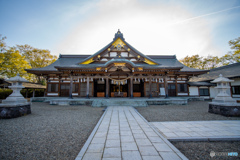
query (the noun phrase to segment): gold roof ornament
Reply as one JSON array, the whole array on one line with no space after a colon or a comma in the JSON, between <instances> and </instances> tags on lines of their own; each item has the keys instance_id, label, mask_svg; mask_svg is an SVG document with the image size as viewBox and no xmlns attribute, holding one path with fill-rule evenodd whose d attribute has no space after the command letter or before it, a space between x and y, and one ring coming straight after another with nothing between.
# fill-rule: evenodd
<instances>
[{"instance_id":1,"label":"gold roof ornament","mask_svg":"<svg viewBox=\"0 0 240 160\"><path fill-rule=\"evenodd\" d=\"M115 66L125 66L126 63L114 63Z\"/></svg>"},{"instance_id":2,"label":"gold roof ornament","mask_svg":"<svg viewBox=\"0 0 240 160\"><path fill-rule=\"evenodd\" d=\"M85 61L80 64L89 64L93 62L94 62L93 58L90 59Z\"/></svg>"},{"instance_id":3,"label":"gold roof ornament","mask_svg":"<svg viewBox=\"0 0 240 160\"><path fill-rule=\"evenodd\" d=\"M99 71L101 70L101 67L97 67L96 70Z\"/></svg>"},{"instance_id":4,"label":"gold roof ornament","mask_svg":"<svg viewBox=\"0 0 240 160\"><path fill-rule=\"evenodd\" d=\"M119 45L122 47L124 47L124 45L127 45L120 39L122 38L117 38L112 44L115 48L118 44Z\"/></svg>"},{"instance_id":5,"label":"gold roof ornament","mask_svg":"<svg viewBox=\"0 0 240 160\"><path fill-rule=\"evenodd\" d=\"M144 62L150 65L157 65L155 62L151 61L146 58L144 58Z\"/></svg>"}]
</instances>

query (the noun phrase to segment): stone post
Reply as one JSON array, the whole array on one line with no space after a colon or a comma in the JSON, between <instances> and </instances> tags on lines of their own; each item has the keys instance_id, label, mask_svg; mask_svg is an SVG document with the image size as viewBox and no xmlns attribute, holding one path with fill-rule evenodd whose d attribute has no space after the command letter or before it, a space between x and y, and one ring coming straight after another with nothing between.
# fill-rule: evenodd
<instances>
[{"instance_id":1,"label":"stone post","mask_svg":"<svg viewBox=\"0 0 240 160\"><path fill-rule=\"evenodd\" d=\"M165 93L165 98L168 98L168 87L167 76L165 76L164 79Z\"/></svg>"},{"instance_id":2,"label":"stone post","mask_svg":"<svg viewBox=\"0 0 240 160\"><path fill-rule=\"evenodd\" d=\"M72 92L73 82L73 78L71 74L70 77L70 82L69 95L69 99L72 99Z\"/></svg>"},{"instance_id":3,"label":"stone post","mask_svg":"<svg viewBox=\"0 0 240 160\"><path fill-rule=\"evenodd\" d=\"M33 90L33 99L35 96L35 87Z\"/></svg>"}]
</instances>

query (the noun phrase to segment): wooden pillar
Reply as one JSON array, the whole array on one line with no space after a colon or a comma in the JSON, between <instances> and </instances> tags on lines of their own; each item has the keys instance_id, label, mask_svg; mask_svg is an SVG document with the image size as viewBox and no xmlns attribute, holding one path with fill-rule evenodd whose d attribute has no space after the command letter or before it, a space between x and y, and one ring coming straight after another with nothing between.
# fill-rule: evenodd
<instances>
[{"instance_id":1,"label":"wooden pillar","mask_svg":"<svg viewBox=\"0 0 240 160\"><path fill-rule=\"evenodd\" d=\"M131 77L130 80L130 98L133 98L133 77Z\"/></svg>"},{"instance_id":2,"label":"wooden pillar","mask_svg":"<svg viewBox=\"0 0 240 160\"><path fill-rule=\"evenodd\" d=\"M86 94L86 98L89 98L89 76L87 76L87 87Z\"/></svg>"},{"instance_id":3,"label":"wooden pillar","mask_svg":"<svg viewBox=\"0 0 240 160\"><path fill-rule=\"evenodd\" d=\"M150 77L149 80L149 98L152 98L152 77Z\"/></svg>"},{"instance_id":4,"label":"wooden pillar","mask_svg":"<svg viewBox=\"0 0 240 160\"><path fill-rule=\"evenodd\" d=\"M61 96L61 76L59 76L58 79L59 80L58 85L58 96Z\"/></svg>"},{"instance_id":5,"label":"wooden pillar","mask_svg":"<svg viewBox=\"0 0 240 160\"><path fill-rule=\"evenodd\" d=\"M109 98L109 78L106 78L106 96L104 97Z\"/></svg>"},{"instance_id":6,"label":"wooden pillar","mask_svg":"<svg viewBox=\"0 0 240 160\"><path fill-rule=\"evenodd\" d=\"M34 99L35 95L35 87L33 90L33 96L32 96Z\"/></svg>"},{"instance_id":7,"label":"wooden pillar","mask_svg":"<svg viewBox=\"0 0 240 160\"><path fill-rule=\"evenodd\" d=\"M48 96L48 88L49 84L48 86L49 81L49 77L47 75L46 80L46 89L44 93L44 97Z\"/></svg>"},{"instance_id":8,"label":"wooden pillar","mask_svg":"<svg viewBox=\"0 0 240 160\"><path fill-rule=\"evenodd\" d=\"M168 98L168 87L167 76L165 76L164 79L165 93L165 98Z\"/></svg>"},{"instance_id":9,"label":"wooden pillar","mask_svg":"<svg viewBox=\"0 0 240 160\"><path fill-rule=\"evenodd\" d=\"M69 95L69 99L72 99L72 92L73 82L73 78L71 74L70 77L70 82Z\"/></svg>"}]
</instances>

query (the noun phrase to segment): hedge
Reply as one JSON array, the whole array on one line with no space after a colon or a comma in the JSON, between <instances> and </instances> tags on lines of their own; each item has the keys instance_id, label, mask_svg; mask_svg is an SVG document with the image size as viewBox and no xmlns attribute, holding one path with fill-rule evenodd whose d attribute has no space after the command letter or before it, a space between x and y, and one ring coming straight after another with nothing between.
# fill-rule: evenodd
<instances>
[{"instance_id":1,"label":"hedge","mask_svg":"<svg viewBox=\"0 0 240 160\"><path fill-rule=\"evenodd\" d=\"M6 99L13 91L10 89L1 89L0 87L0 99Z\"/></svg>"},{"instance_id":2,"label":"hedge","mask_svg":"<svg viewBox=\"0 0 240 160\"><path fill-rule=\"evenodd\" d=\"M10 89L1 89L0 87L0 99L6 99L12 92L12 90ZM35 89L35 97L43 97L44 95L44 89ZM27 98L28 96L28 98L33 96L33 89L28 89ZM19 92L26 98L26 94L27 90L25 89L23 89Z\"/></svg>"}]
</instances>

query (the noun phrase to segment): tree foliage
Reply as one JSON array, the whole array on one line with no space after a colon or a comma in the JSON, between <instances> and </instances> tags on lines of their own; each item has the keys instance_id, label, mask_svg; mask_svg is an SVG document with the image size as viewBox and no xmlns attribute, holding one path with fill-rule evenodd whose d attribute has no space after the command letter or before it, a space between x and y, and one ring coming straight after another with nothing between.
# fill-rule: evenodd
<instances>
[{"instance_id":1,"label":"tree foliage","mask_svg":"<svg viewBox=\"0 0 240 160\"><path fill-rule=\"evenodd\" d=\"M1 63L0 64L0 74L5 77L9 78L17 75L18 72L21 76L24 76L26 73L27 72L23 69L27 69L31 68L27 61L24 59L24 55L23 57L16 48L12 47L8 49L5 52L1 53L3 58Z\"/></svg>"},{"instance_id":2,"label":"tree foliage","mask_svg":"<svg viewBox=\"0 0 240 160\"><path fill-rule=\"evenodd\" d=\"M17 45L17 47L20 53L24 56L26 61L28 62L32 69L33 68L41 68L49 65L55 61L56 61L57 57L53 55L51 55L49 50L42 49L38 49L30 46L31 45ZM37 76L32 74L31 77L33 81L40 83L45 84L45 79L42 77Z\"/></svg>"},{"instance_id":3,"label":"tree foliage","mask_svg":"<svg viewBox=\"0 0 240 160\"><path fill-rule=\"evenodd\" d=\"M229 42L230 48L234 51L231 51L226 54L222 57L222 61L223 65L226 65L234 63L240 62L240 37L237 38L233 40L230 40Z\"/></svg>"},{"instance_id":4,"label":"tree foliage","mask_svg":"<svg viewBox=\"0 0 240 160\"><path fill-rule=\"evenodd\" d=\"M57 57L52 55L51 55L49 50L35 48L29 45L18 45L15 47L8 47L4 41L7 38L0 35L0 75L5 78L9 78L17 75L18 72L21 76L32 82L44 83L44 79L28 73L24 70L26 69L37 68L41 68L49 65L55 61Z\"/></svg>"},{"instance_id":5,"label":"tree foliage","mask_svg":"<svg viewBox=\"0 0 240 160\"><path fill-rule=\"evenodd\" d=\"M21 55L25 56L25 59L28 61L32 68L41 68L49 65L54 62L57 58L56 56L52 55L51 55L49 50L41 49L34 48L28 45L17 45L18 50L20 51Z\"/></svg>"},{"instance_id":6,"label":"tree foliage","mask_svg":"<svg viewBox=\"0 0 240 160\"><path fill-rule=\"evenodd\" d=\"M240 62L240 37L236 38L238 39L230 40L229 43L230 47L233 51L228 52L228 53L221 57L216 56L212 56L210 55L206 57L200 56L198 54L191 56L187 56L179 61L181 62L185 65L192 68L209 70L215 68L222 66L231 64L235 63Z\"/></svg>"}]
</instances>

